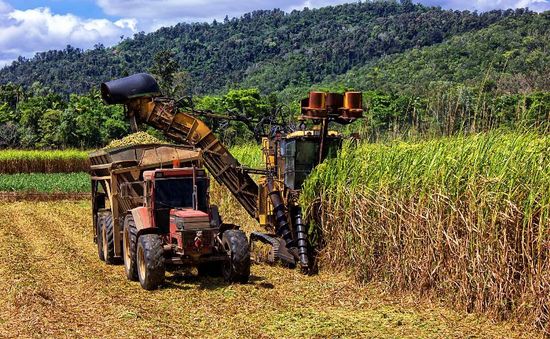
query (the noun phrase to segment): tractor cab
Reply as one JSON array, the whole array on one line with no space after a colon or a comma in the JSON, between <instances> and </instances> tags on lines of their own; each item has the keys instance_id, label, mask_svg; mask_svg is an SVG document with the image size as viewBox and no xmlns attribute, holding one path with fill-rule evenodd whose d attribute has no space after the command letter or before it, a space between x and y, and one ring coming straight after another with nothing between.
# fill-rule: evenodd
<instances>
[{"instance_id":1,"label":"tractor cab","mask_svg":"<svg viewBox=\"0 0 550 339\"><path fill-rule=\"evenodd\" d=\"M151 226L157 229L159 233L165 237L167 243L175 247L176 251L186 255L198 256L211 253L214 243L214 235L219 230L220 220L216 206L209 206L209 179L204 169L192 167L188 168L160 169L143 172L145 187L145 205L150 216Z\"/></svg>"}]
</instances>

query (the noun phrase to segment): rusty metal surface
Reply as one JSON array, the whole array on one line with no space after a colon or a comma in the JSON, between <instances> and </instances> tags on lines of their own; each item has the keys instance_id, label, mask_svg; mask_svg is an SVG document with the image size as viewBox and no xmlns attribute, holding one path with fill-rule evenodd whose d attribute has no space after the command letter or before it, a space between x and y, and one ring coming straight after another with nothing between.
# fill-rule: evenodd
<instances>
[{"instance_id":1,"label":"rusty metal surface","mask_svg":"<svg viewBox=\"0 0 550 339\"><path fill-rule=\"evenodd\" d=\"M325 109L325 103L326 93L324 92L310 92L309 97L309 108L314 109Z\"/></svg>"},{"instance_id":2,"label":"rusty metal surface","mask_svg":"<svg viewBox=\"0 0 550 339\"><path fill-rule=\"evenodd\" d=\"M341 118L346 119L359 119L363 117L362 94L361 92L346 92L344 96L344 106L341 113Z\"/></svg>"},{"instance_id":3,"label":"rusty metal surface","mask_svg":"<svg viewBox=\"0 0 550 339\"><path fill-rule=\"evenodd\" d=\"M302 117L306 119L322 119L327 117L326 103L326 99L327 95L325 92L310 92L307 100L302 100L302 107L301 109L302 113Z\"/></svg>"},{"instance_id":4,"label":"rusty metal surface","mask_svg":"<svg viewBox=\"0 0 550 339\"><path fill-rule=\"evenodd\" d=\"M107 164L114 162L129 161L139 162L145 157L152 159L156 158L158 163L163 163L169 161L166 159L184 159L194 157L199 157L199 151L193 149L192 147L181 145L151 144L142 144L109 149L111 150L100 150L90 153L89 157L92 167Z\"/></svg>"},{"instance_id":5,"label":"rusty metal surface","mask_svg":"<svg viewBox=\"0 0 550 339\"><path fill-rule=\"evenodd\" d=\"M328 93L326 97L326 105L327 109L334 111L344 106L344 97L342 94L336 93Z\"/></svg>"},{"instance_id":6,"label":"rusty metal surface","mask_svg":"<svg viewBox=\"0 0 550 339\"><path fill-rule=\"evenodd\" d=\"M362 109L362 93L360 92L346 92L344 98L344 108L349 109Z\"/></svg>"},{"instance_id":7,"label":"rusty metal surface","mask_svg":"<svg viewBox=\"0 0 550 339\"><path fill-rule=\"evenodd\" d=\"M136 171L140 171L157 168L171 168L175 159L181 164L201 163L201 152L189 146L148 144L143 145L128 146L120 149L115 149L107 151L103 150L94 152L90 154L90 171L91 175L96 177L109 176L113 174L120 174L124 172Z\"/></svg>"},{"instance_id":8,"label":"rusty metal surface","mask_svg":"<svg viewBox=\"0 0 550 339\"><path fill-rule=\"evenodd\" d=\"M160 165L168 164L172 165L174 160L179 161L180 167L182 163L199 160L201 156L200 151L189 150L171 146L161 146L150 149L146 149L143 153L138 165L140 167L149 167L153 166L162 167Z\"/></svg>"}]
</instances>

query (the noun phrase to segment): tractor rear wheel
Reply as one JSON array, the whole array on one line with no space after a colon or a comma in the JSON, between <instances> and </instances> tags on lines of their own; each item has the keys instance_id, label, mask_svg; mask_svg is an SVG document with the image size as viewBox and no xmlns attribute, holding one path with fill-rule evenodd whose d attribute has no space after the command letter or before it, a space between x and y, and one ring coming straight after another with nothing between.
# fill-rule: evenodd
<instances>
[{"instance_id":1,"label":"tractor rear wheel","mask_svg":"<svg viewBox=\"0 0 550 339\"><path fill-rule=\"evenodd\" d=\"M133 217L129 214L125 219L124 223L123 244L123 254L125 271L127 278L131 281L138 281L137 265L136 260L137 229Z\"/></svg>"},{"instance_id":2,"label":"tractor rear wheel","mask_svg":"<svg viewBox=\"0 0 550 339\"><path fill-rule=\"evenodd\" d=\"M223 263L223 268L222 268L224 279L229 282L247 283L250 276L250 266L251 264L249 246L247 238L244 232L239 230L226 230L222 236L222 244L229 258Z\"/></svg>"},{"instance_id":3,"label":"tractor rear wheel","mask_svg":"<svg viewBox=\"0 0 550 339\"><path fill-rule=\"evenodd\" d=\"M104 213L101 218L101 235L103 255L105 262L110 265L116 264L114 253L114 238L113 221L111 213Z\"/></svg>"},{"instance_id":4,"label":"tractor rear wheel","mask_svg":"<svg viewBox=\"0 0 550 339\"><path fill-rule=\"evenodd\" d=\"M137 267L138 277L142 288L149 290L153 290L163 283L165 278L165 267L163 243L160 236L156 234L145 234L138 237L137 254Z\"/></svg>"}]
</instances>

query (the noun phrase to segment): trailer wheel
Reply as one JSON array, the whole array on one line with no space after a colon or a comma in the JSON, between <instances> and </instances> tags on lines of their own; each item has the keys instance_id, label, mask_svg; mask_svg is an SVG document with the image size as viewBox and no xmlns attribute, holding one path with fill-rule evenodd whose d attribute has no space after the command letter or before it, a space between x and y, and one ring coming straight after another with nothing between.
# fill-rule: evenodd
<instances>
[{"instance_id":1,"label":"trailer wheel","mask_svg":"<svg viewBox=\"0 0 550 339\"><path fill-rule=\"evenodd\" d=\"M222 236L222 244L228 255L228 259L223 264L223 275L225 280L229 282L247 283L250 275L250 267L251 263L250 258L250 254L248 241L244 232L239 230L226 230Z\"/></svg>"},{"instance_id":2,"label":"trailer wheel","mask_svg":"<svg viewBox=\"0 0 550 339\"><path fill-rule=\"evenodd\" d=\"M98 256L101 261L105 261L103 249L102 227L102 221L100 217L96 216L97 221L96 224L96 239L98 254Z\"/></svg>"},{"instance_id":3,"label":"trailer wheel","mask_svg":"<svg viewBox=\"0 0 550 339\"><path fill-rule=\"evenodd\" d=\"M101 236L103 253L103 257L106 263L110 265L117 264L114 255L114 244L113 223L112 216L109 212L108 214L104 214L101 218Z\"/></svg>"},{"instance_id":4,"label":"trailer wheel","mask_svg":"<svg viewBox=\"0 0 550 339\"><path fill-rule=\"evenodd\" d=\"M136 253L137 231L133 217L129 214L125 219L124 223L123 244L123 254L125 271L127 278L131 281L138 281L137 265L136 260Z\"/></svg>"},{"instance_id":5,"label":"trailer wheel","mask_svg":"<svg viewBox=\"0 0 550 339\"><path fill-rule=\"evenodd\" d=\"M147 290L155 290L160 284L164 283L165 275L164 250L162 241L159 235L155 234L145 234L138 237L137 256L137 268L139 280L142 287Z\"/></svg>"}]
</instances>

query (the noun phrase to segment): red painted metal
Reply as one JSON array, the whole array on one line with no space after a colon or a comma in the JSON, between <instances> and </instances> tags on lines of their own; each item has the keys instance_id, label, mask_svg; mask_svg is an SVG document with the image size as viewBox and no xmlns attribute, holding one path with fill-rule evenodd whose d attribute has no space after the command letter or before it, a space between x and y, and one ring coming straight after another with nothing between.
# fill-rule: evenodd
<instances>
[{"instance_id":1,"label":"red painted metal","mask_svg":"<svg viewBox=\"0 0 550 339\"><path fill-rule=\"evenodd\" d=\"M193 177L193 170L192 166L187 168L179 168L159 169L148 171L144 171L143 176L145 180L149 180L154 181L154 179L159 177L163 178L172 177ZM206 172L201 169L195 169L197 177L206 177Z\"/></svg>"},{"instance_id":2,"label":"red painted metal","mask_svg":"<svg viewBox=\"0 0 550 339\"><path fill-rule=\"evenodd\" d=\"M186 253L190 251L199 252L202 254L208 254L211 250L212 242L208 243L204 241L203 232L212 233L209 223L210 223L210 218L209 214L199 210L189 209L171 209L170 211L169 242L172 243L176 242L179 250ZM184 225L184 229L178 229L177 224L178 221L183 221ZM198 224L202 227L206 226L208 228L200 229L194 229ZM193 239L188 239L189 237L193 237ZM191 226L191 229L186 228ZM207 225L204 224L206 221Z\"/></svg>"},{"instance_id":3,"label":"red painted metal","mask_svg":"<svg viewBox=\"0 0 550 339\"><path fill-rule=\"evenodd\" d=\"M183 218L190 218L207 217L208 219L208 213L202 212L204 211L189 209L173 209L170 211L170 215L171 215Z\"/></svg>"}]
</instances>

